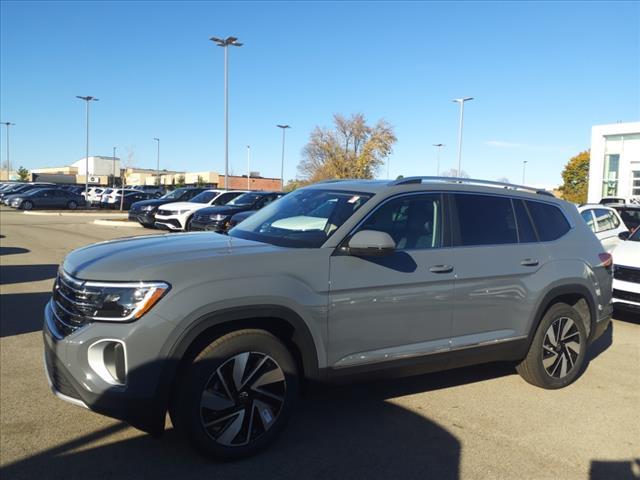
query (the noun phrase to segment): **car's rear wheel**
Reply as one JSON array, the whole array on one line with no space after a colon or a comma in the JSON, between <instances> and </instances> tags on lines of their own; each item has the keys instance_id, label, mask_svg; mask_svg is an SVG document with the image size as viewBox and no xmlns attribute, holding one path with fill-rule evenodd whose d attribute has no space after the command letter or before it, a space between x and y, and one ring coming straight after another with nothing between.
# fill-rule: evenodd
<instances>
[{"instance_id":1,"label":"car's rear wheel","mask_svg":"<svg viewBox=\"0 0 640 480\"><path fill-rule=\"evenodd\" d=\"M191 227L193 216L192 216L188 218L185 225L185 229L184 230L188 232L189 231L191 231Z\"/></svg>"},{"instance_id":2,"label":"car's rear wheel","mask_svg":"<svg viewBox=\"0 0 640 480\"><path fill-rule=\"evenodd\" d=\"M587 345L587 333L581 316L575 309L564 303L556 303L549 308L543 317L537 330L526 358L516 367L519 374L529 383L547 389L555 389L564 387L572 383L581 373L584 367Z\"/></svg>"},{"instance_id":3,"label":"car's rear wheel","mask_svg":"<svg viewBox=\"0 0 640 480\"><path fill-rule=\"evenodd\" d=\"M77 209L77 203L74 201L69 201L67 205L68 209L73 210Z\"/></svg>"},{"instance_id":4,"label":"car's rear wheel","mask_svg":"<svg viewBox=\"0 0 640 480\"><path fill-rule=\"evenodd\" d=\"M25 210L32 210L33 208L33 204L32 202L27 200L28 201L24 201L21 206Z\"/></svg>"},{"instance_id":5,"label":"car's rear wheel","mask_svg":"<svg viewBox=\"0 0 640 480\"><path fill-rule=\"evenodd\" d=\"M298 396L298 373L294 358L282 342L270 333L263 330L246 329L230 333L217 339L198 354L185 373L175 392L172 419L177 429L184 434L195 448L207 457L218 459L231 459L249 456L268 446L282 430Z\"/></svg>"}]
</instances>

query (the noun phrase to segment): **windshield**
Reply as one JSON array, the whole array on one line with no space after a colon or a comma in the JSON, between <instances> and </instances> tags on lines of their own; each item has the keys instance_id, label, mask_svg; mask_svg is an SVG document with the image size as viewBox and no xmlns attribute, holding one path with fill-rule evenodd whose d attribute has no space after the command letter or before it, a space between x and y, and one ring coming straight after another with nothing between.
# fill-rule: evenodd
<instances>
[{"instance_id":1,"label":"windshield","mask_svg":"<svg viewBox=\"0 0 640 480\"><path fill-rule=\"evenodd\" d=\"M341 191L336 191L309 189L301 189L287 195L277 202L272 203L248 218L228 232L230 236L288 247L303 247L318 248L356 211L371 198L372 194Z\"/></svg>"},{"instance_id":2,"label":"windshield","mask_svg":"<svg viewBox=\"0 0 640 480\"><path fill-rule=\"evenodd\" d=\"M191 199L190 202L197 203L208 203L215 198L218 194L218 192L212 191L204 191Z\"/></svg>"},{"instance_id":3,"label":"windshield","mask_svg":"<svg viewBox=\"0 0 640 480\"><path fill-rule=\"evenodd\" d=\"M177 189L173 191L167 193L161 197L159 198L171 200L176 200L181 198L187 190L187 189L182 188L184 189Z\"/></svg>"},{"instance_id":4,"label":"windshield","mask_svg":"<svg viewBox=\"0 0 640 480\"><path fill-rule=\"evenodd\" d=\"M255 193L247 193L240 195L227 203L226 205L239 206L253 205L258 198L260 198L260 195Z\"/></svg>"}]
</instances>

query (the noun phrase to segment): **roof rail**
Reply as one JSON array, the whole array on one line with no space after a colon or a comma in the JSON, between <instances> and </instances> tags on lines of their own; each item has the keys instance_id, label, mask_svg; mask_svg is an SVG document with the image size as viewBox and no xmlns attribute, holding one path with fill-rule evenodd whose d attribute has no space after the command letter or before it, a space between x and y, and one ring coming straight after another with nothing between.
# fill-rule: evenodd
<instances>
[{"instance_id":1,"label":"roof rail","mask_svg":"<svg viewBox=\"0 0 640 480\"><path fill-rule=\"evenodd\" d=\"M501 187L506 189L521 190L535 193L537 194L555 197L552 193L546 190L537 188L514 184L495 181L455 177L423 176L417 176L413 177L408 177L389 182L390 187L391 186L414 184L420 184L424 181L467 184L478 185L484 185L497 187Z\"/></svg>"}]
</instances>

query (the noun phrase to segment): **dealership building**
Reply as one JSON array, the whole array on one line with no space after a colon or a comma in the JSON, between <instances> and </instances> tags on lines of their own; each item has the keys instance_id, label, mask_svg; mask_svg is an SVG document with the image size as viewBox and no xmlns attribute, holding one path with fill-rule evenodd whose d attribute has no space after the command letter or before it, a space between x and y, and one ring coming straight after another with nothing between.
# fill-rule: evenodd
<instances>
[{"instance_id":1,"label":"dealership building","mask_svg":"<svg viewBox=\"0 0 640 480\"><path fill-rule=\"evenodd\" d=\"M640 122L630 122L592 126L588 194L588 202L597 203L604 197L640 197Z\"/></svg>"}]
</instances>

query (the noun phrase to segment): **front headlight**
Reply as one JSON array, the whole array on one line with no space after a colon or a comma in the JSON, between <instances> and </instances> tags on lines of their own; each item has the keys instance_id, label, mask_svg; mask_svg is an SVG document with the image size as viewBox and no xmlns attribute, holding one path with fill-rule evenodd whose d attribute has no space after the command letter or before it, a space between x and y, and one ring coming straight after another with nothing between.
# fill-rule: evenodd
<instances>
[{"instance_id":1,"label":"front headlight","mask_svg":"<svg viewBox=\"0 0 640 480\"><path fill-rule=\"evenodd\" d=\"M191 211L190 209L186 209L182 210L174 211L171 213L174 215L181 215L187 213Z\"/></svg>"},{"instance_id":2,"label":"front headlight","mask_svg":"<svg viewBox=\"0 0 640 480\"><path fill-rule=\"evenodd\" d=\"M153 307L170 289L169 283L161 282L135 282L129 283L84 281L72 278L65 273L60 273L55 285L55 299L65 312L89 321L129 321L138 319Z\"/></svg>"},{"instance_id":3,"label":"front headlight","mask_svg":"<svg viewBox=\"0 0 640 480\"><path fill-rule=\"evenodd\" d=\"M209 216L210 219L216 221L221 221L226 220L229 216L227 215L219 214L215 214Z\"/></svg>"},{"instance_id":4,"label":"front headlight","mask_svg":"<svg viewBox=\"0 0 640 480\"><path fill-rule=\"evenodd\" d=\"M147 206L145 206L141 209L144 211L150 212L156 209L156 207L151 205Z\"/></svg>"}]
</instances>

